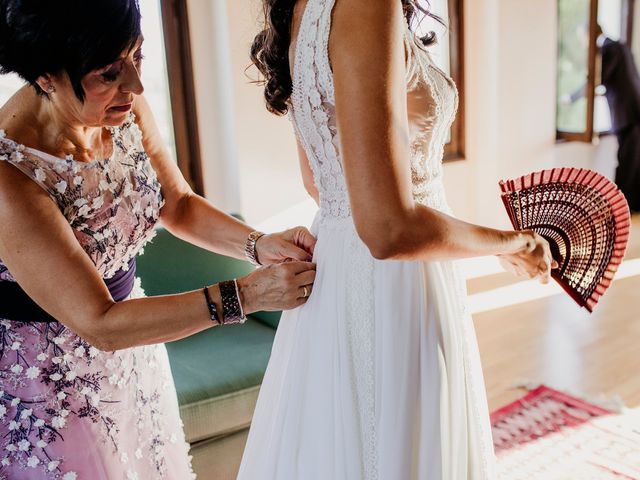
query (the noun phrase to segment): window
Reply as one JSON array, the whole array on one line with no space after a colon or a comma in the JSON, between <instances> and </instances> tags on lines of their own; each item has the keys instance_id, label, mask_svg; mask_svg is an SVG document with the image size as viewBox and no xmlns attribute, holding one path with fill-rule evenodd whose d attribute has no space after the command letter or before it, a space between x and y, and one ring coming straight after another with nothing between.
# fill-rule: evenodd
<instances>
[{"instance_id":1,"label":"window","mask_svg":"<svg viewBox=\"0 0 640 480\"><path fill-rule=\"evenodd\" d=\"M459 105L457 117L451 129L449 140L445 148L445 160L463 159L465 154L465 110L464 81L464 35L463 0L431 0L430 5L430 10L444 20L445 26L440 25L432 21L425 21L416 27L417 34L423 35L434 29L439 40L436 46L432 47L433 57L439 67L450 75L456 83L459 93Z\"/></svg>"},{"instance_id":2,"label":"window","mask_svg":"<svg viewBox=\"0 0 640 480\"><path fill-rule=\"evenodd\" d=\"M7 75L0 75L0 105L4 105L6 102L24 83L18 76L13 74Z\"/></svg>"},{"instance_id":3,"label":"window","mask_svg":"<svg viewBox=\"0 0 640 480\"><path fill-rule=\"evenodd\" d=\"M197 193L203 193L203 183L201 170L195 106L195 98L191 68L188 23L186 13L186 0L146 0L140 3L142 18L142 30L145 37L144 48L145 60L143 64L142 80L145 87L145 95L150 104L165 143L176 160L184 176ZM24 83L17 75L2 75L0 79L0 105L5 103Z\"/></svg>"},{"instance_id":4,"label":"window","mask_svg":"<svg viewBox=\"0 0 640 480\"><path fill-rule=\"evenodd\" d=\"M196 103L196 98L191 54L190 35L187 7L187 0L156 0L156 5L160 5L162 24L162 29L157 28L164 33L164 47L167 64L167 74L173 122L173 130L175 138L175 151L178 165L183 175L196 193L204 195L204 183L200 150ZM154 2L146 0L140 4Z\"/></svg>"},{"instance_id":5,"label":"window","mask_svg":"<svg viewBox=\"0 0 640 480\"><path fill-rule=\"evenodd\" d=\"M633 9L635 0L558 0L558 19L559 23L558 42L557 113L557 137L562 140L591 142L595 134L608 133L612 127L604 88L600 84L601 60L598 50L598 24L606 36L617 41L625 41L631 38L633 23Z\"/></svg>"},{"instance_id":6,"label":"window","mask_svg":"<svg viewBox=\"0 0 640 480\"><path fill-rule=\"evenodd\" d=\"M144 37L143 52L145 56L142 67L142 80L145 90L144 94L151 107L165 144L169 149L174 159L176 158L176 147L173 126L173 119L169 91L161 15L158 1L145 1L139 3L142 17L142 30Z\"/></svg>"}]
</instances>

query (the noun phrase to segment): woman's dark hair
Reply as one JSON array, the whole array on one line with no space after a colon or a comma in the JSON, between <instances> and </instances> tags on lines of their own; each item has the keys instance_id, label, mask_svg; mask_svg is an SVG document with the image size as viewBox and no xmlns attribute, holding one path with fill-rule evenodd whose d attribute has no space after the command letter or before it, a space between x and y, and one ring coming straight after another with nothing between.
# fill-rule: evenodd
<instances>
[{"instance_id":1,"label":"woman's dark hair","mask_svg":"<svg viewBox=\"0 0 640 480\"><path fill-rule=\"evenodd\" d=\"M141 36L141 16L137 0L0 0L0 74L15 73L34 87L39 94L46 95L35 81L44 74L56 75L64 72L68 74L76 96L83 102L86 95L80 81L86 74L116 61L123 52L130 50Z\"/></svg>"},{"instance_id":2,"label":"woman's dark hair","mask_svg":"<svg viewBox=\"0 0 640 480\"><path fill-rule=\"evenodd\" d=\"M291 40L291 31L294 7L297 0L264 0L264 7L265 25L263 30L256 36L252 45L250 54L252 62L258 69L264 78L260 83L264 85L264 93L267 109L278 116L288 113L292 91L292 82L288 52ZM426 6L421 4L419 0L401 0L406 20L410 26L414 26L415 21L418 16L431 17L443 24L441 19L429 11L429 1L425 0ZM436 42L435 32L431 32L420 40L426 47Z\"/></svg>"}]
</instances>

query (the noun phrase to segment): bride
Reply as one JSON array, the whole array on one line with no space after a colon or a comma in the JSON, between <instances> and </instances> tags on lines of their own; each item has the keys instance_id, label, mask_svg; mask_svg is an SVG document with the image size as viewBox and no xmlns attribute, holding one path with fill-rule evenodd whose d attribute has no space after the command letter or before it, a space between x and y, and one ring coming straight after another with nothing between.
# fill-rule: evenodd
<instances>
[{"instance_id":1,"label":"bride","mask_svg":"<svg viewBox=\"0 0 640 480\"><path fill-rule=\"evenodd\" d=\"M516 272L547 283L553 263L547 242L533 232L500 231L466 223L451 216L443 187L442 149L457 108L457 92L453 81L434 64L427 48L434 38L419 38L409 29L415 16L428 11L411 0L265 0L266 25L253 44L253 60L264 76L267 108L277 114L289 113L298 138L303 181L320 208L312 229L319 239L315 251L317 277L309 303L282 316L239 473L239 480L426 480L492 479L493 452L485 390L473 324L466 306L465 283L452 260L466 257L496 255Z\"/></svg>"}]
</instances>

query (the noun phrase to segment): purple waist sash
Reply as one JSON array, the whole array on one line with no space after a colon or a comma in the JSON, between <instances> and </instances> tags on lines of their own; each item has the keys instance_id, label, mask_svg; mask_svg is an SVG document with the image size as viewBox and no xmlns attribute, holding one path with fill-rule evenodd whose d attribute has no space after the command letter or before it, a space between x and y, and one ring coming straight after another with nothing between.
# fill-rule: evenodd
<instances>
[{"instance_id":1,"label":"purple waist sash","mask_svg":"<svg viewBox=\"0 0 640 480\"><path fill-rule=\"evenodd\" d=\"M6 281L0 281L0 318L15 321L31 323L48 323L58 321L49 314L33 301L16 282ZM127 298L133 290L136 270L136 262L134 257L129 262L127 270L121 269L111 279L103 279L115 302L119 302Z\"/></svg>"},{"instance_id":2,"label":"purple waist sash","mask_svg":"<svg viewBox=\"0 0 640 480\"><path fill-rule=\"evenodd\" d=\"M136 262L135 257L129 261L127 270L121 269L112 278L104 280L106 285L115 301L118 302L125 300L132 292L134 284L136 271Z\"/></svg>"}]
</instances>

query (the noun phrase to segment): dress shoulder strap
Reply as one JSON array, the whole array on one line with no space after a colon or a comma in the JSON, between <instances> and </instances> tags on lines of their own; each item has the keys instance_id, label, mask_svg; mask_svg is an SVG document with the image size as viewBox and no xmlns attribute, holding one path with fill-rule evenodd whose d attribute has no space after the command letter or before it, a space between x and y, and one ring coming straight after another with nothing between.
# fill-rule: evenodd
<instances>
[{"instance_id":1,"label":"dress shoulder strap","mask_svg":"<svg viewBox=\"0 0 640 480\"><path fill-rule=\"evenodd\" d=\"M305 8L300 27L296 48L293 83L295 93L313 86L317 87L320 94L325 95L328 102L334 103L333 81L329 56L328 45L331 26L332 13L336 0L309 0Z\"/></svg>"},{"instance_id":2,"label":"dress shoulder strap","mask_svg":"<svg viewBox=\"0 0 640 480\"><path fill-rule=\"evenodd\" d=\"M331 28L332 15L336 0L309 0L304 11L295 47L291 117L299 139L308 157L320 195L321 208L336 216L345 216L350 214L347 192L338 147L335 113L335 100L334 85L328 47Z\"/></svg>"},{"instance_id":3,"label":"dress shoulder strap","mask_svg":"<svg viewBox=\"0 0 640 480\"><path fill-rule=\"evenodd\" d=\"M5 132L0 129L0 161L10 163L38 185L50 195L53 199L57 201L59 196L66 191L69 181L66 162L62 161L55 165L43 158L30 152L28 148L6 137Z\"/></svg>"}]
</instances>

